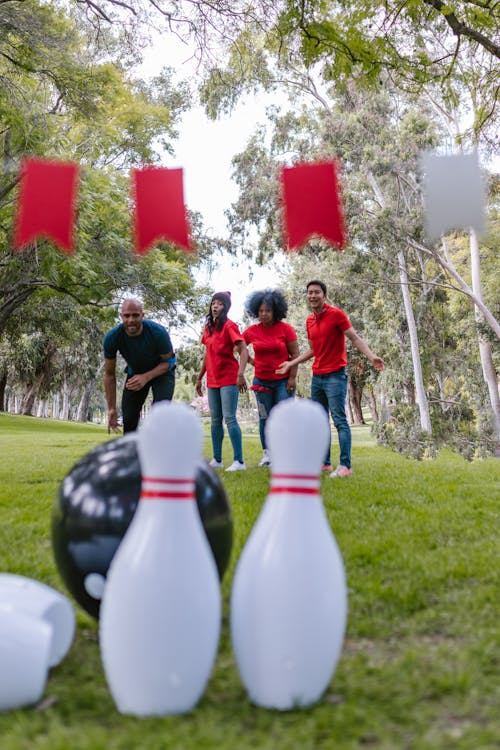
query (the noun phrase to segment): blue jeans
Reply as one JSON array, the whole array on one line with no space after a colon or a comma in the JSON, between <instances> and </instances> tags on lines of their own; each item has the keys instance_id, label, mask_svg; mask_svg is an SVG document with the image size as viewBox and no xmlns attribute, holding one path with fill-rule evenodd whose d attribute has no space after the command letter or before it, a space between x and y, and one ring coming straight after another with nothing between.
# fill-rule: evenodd
<instances>
[{"instance_id":1,"label":"blue jeans","mask_svg":"<svg viewBox=\"0 0 500 750\"><path fill-rule=\"evenodd\" d=\"M311 391L311 399L321 404L327 413L330 412L338 434L340 453L340 464L351 469L351 433L345 411L345 404L347 392L347 377L346 368L344 367L339 370L328 374L312 376ZM331 446L329 446L324 463L331 464Z\"/></svg>"},{"instance_id":2,"label":"blue jeans","mask_svg":"<svg viewBox=\"0 0 500 750\"><path fill-rule=\"evenodd\" d=\"M291 398L294 394L288 392L286 387L288 381L288 377L283 379L275 380L266 380L254 377L252 384L269 388L269 391L264 392L254 391L256 399L259 417L259 431L262 448L266 450L265 431L265 425L271 409L279 402Z\"/></svg>"},{"instance_id":3,"label":"blue jeans","mask_svg":"<svg viewBox=\"0 0 500 750\"><path fill-rule=\"evenodd\" d=\"M243 462L242 445L242 437L241 430L236 418L239 391L237 385L231 385L218 388L208 388L208 401L211 417L211 434L214 459L220 462L222 459L222 446L224 435L223 420L224 418L232 445L234 457L235 461Z\"/></svg>"}]
</instances>

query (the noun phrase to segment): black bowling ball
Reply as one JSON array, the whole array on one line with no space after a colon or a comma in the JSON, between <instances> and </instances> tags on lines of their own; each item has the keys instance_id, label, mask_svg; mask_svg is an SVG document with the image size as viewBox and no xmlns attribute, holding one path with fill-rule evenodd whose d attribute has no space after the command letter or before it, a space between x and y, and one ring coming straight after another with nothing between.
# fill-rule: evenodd
<instances>
[{"instance_id":1,"label":"black bowling ball","mask_svg":"<svg viewBox=\"0 0 500 750\"><path fill-rule=\"evenodd\" d=\"M135 432L101 444L80 459L63 480L52 516L52 544L57 568L68 589L80 605L95 618L99 617L100 599L109 565L135 513L141 490L141 473ZM233 530L230 506L223 484L213 469L203 460L198 465L195 478L195 495L203 526L213 553L221 580L228 564L232 548Z\"/></svg>"}]
</instances>

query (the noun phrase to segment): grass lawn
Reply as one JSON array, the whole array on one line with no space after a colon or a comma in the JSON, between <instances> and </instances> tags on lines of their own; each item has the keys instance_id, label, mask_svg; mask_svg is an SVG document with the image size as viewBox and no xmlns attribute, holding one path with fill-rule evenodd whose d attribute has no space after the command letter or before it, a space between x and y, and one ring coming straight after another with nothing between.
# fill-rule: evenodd
<instances>
[{"instance_id":1,"label":"grass lawn","mask_svg":"<svg viewBox=\"0 0 500 750\"><path fill-rule=\"evenodd\" d=\"M322 479L323 499L346 566L349 589L348 627L343 653L331 684L320 703L308 709L283 713L259 709L249 704L238 676L229 640L228 603L235 563L265 498L270 471L255 468L262 452L256 435L246 435L244 443L248 472L222 475L232 505L235 539L231 564L223 581L224 615L221 642L213 673L200 704L187 716L140 720L118 714L108 691L100 661L97 623L75 604L79 630L68 656L50 674L41 707L0 714L0 750L145 750L194 749L350 750L356 748L392 750L484 750L500 748L500 460L494 458L472 464L444 450L434 462L417 463L376 445L366 427L353 429L353 477L342 480ZM30 576L65 591L53 559L50 538L51 512L61 480L78 458L107 437L104 427L0 415L0 570ZM230 458L227 438L224 457L226 466Z\"/></svg>"}]
</instances>

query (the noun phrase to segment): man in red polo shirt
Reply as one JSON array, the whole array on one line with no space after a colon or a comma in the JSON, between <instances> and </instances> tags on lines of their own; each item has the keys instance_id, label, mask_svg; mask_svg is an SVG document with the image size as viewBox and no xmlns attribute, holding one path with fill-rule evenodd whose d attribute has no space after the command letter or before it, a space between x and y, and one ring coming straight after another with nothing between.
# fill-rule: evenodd
<instances>
[{"instance_id":1,"label":"man in red polo shirt","mask_svg":"<svg viewBox=\"0 0 500 750\"><path fill-rule=\"evenodd\" d=\"M372 353L368 346L356 332L343 309L326 304L327 288L323 281L314 280L307 283L307 298L312 314L306 319L306 327L310 348L294 359L282 363L276 373L286 375L289 369L314 357L312 368L311 399L321 404L331 415L338 433L340 452L339 465L329 476L342 478L352 474L351 463L351 433L345 411L345 404L347 393L347 359L345 337L349 338L353 345L367 357L376 370L384 370L384 361ZM332 470L329 446L325 459L324 470Z\"/></svg>"}]
</instances>

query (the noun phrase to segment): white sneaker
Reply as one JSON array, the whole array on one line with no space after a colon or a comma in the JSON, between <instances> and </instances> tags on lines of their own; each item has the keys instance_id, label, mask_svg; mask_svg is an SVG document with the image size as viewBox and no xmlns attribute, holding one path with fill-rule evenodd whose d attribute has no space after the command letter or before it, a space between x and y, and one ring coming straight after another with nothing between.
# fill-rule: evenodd
<instances>
[{"instance_id":1,"label":"white sneaker","mask_svg":"<svg viewBox=\"0 0 500 750\"><path fill-rule=\"evenodd\" d=\"M226 472L230 472L241 471L246 470L246 466L244 462L234 461L233 462L226 470Z\"/></svg>"},{"instance_id":2,"label":"white sneaker","mask_svg":"<svg viewBox=\"0 0 500 750\"><path fill-rule=\"evenodd\" d=\"M261 459L258 464L259 467L267 467L271 465L271 461L269 453L267 449L264 449L262 458Z\"/></svg>"},{"instance_id":3,"label":"white sneaker","mask_svg":"<svg viewBox=\"0 0 500 750\"><path fill-rule=\"evenodd\" d=\"M353 471L349 468L340 464L336 467L336 468L330 475L331 478L343 478L352 475Z\"/></svg>"},{"instance_id":4,"label":"white sneaker","mask_svg":"<svg viewBox=\"0 0 500 750\"><path fill-rule=\"evenodd\" d=\"M221 461L217 461L214 457L209 463L208 465L213 468L220 469L224 468L223 467L223 462Z\"/></svg>"}]
</instances>

